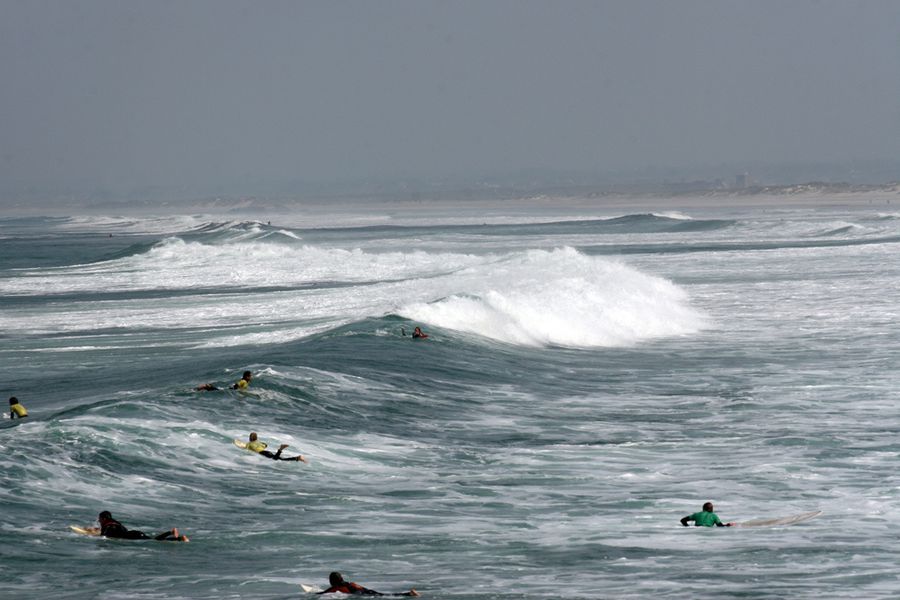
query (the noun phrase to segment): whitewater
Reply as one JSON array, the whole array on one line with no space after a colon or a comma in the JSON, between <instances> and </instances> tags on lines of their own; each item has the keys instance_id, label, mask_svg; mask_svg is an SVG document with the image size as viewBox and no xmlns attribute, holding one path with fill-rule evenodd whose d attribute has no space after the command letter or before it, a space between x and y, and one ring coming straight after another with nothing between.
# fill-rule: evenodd
<instances>
[{"instance_id":1,"label":"whitewater","mask_svg":"<svg viewBox=\"0 0 900 600\"><path fill-rule=\"evenodd\" d=\"M729 198L689 202L676 198L523 205L462 203L450 209L348 207L333 214L126 216L0 216L0 326L4 400L15 395L31 414L23 420L0 419L3 596L13 598L311 598L300 584L325 589L331 570L379 591L417 590L427 598L479 599L610 598L893 598L898 596L900 373L900 213L896 195L852 200L821 197L793 203ZM155 533L175 526L192 538L189 544L111 540L76 535L68 525L92 525L104 509L129 527ZM678 521L711 500L722 520L738 522L822 511L816 519L783 527L684 529ZM271 446L287 443L286 455L302 453L311 463L275 462L232 445L253 431ZM248 391L196 392L202 382L228 388L246 369L255 375ZM409 337L417 325L430 335L425 341Z\"/></svg>"}]
</instances>

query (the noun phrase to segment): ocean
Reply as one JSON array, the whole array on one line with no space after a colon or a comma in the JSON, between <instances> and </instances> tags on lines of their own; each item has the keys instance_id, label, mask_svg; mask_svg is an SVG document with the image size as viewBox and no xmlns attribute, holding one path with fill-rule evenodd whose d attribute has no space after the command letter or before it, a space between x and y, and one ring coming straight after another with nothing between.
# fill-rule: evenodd
<instances>
[{"instance_id":1,"label":"ocean","mask_svg":"<svg viewBox=\"0 0 900 600\"><path fill-rule=\"evenodd\" d=\"M625 202L464 203L443 209L415 205L256 216L7 216L0 219L0 332L4 398L16 395L31 415L25 420L0 419L3 597L20 599L304 599L301 583L325 589L331 570L384 593L415 589L430 599L661 598L895 598L900 596L900 478L897 467L900 450L900 196L885 197L753 200L736 196L690 203L677 198ZM102 509L132 528L154 533L176 526L192 539L189 544L113 540L77 535L68 525L92 525ZM685 528L678 521L710 500L728 523L822 511L815 519L783 527ZM252 432L310 463L273 461L232 445ZM246 369L255 375L246 393L228 389ZM417 325L430 335L423 341L409 337ZM194 392L204 382L226 390Z\"/></svg>"}]
</instances>

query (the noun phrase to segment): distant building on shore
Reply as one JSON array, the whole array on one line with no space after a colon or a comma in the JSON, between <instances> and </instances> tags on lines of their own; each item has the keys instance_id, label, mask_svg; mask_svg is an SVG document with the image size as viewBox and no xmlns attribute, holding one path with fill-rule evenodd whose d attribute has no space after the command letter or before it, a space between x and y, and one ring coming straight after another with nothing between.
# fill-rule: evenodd
<instances>
[{"instance_id":1,"label":"distant building on shore","mask_svg":"<svg viewBox=\"0 0 900 600\"><path fill-rule=\"evenodd\" d=\"M739 174L735 176L735 189L743 189L749 187L750 181L749 174L745 172L746 173Z\"/></svg>"}]
</instances>

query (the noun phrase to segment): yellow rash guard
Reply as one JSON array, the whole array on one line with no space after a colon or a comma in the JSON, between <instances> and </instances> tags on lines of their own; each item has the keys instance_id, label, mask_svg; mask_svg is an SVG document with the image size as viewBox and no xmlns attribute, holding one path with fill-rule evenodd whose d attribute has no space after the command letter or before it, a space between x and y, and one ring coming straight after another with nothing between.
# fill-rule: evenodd
<instances>
[{"instance_id":1,"label":"yellow rash guard","mask_svg":"<svg viewBox=\"0 0 900 600\"><path fill-rule=\"evenodd\" d=\"M258 453L267 448L267 444L263 442L256 440L258 441L252 441L247 444L247 449Z\"/></svg>"}]
</instances>

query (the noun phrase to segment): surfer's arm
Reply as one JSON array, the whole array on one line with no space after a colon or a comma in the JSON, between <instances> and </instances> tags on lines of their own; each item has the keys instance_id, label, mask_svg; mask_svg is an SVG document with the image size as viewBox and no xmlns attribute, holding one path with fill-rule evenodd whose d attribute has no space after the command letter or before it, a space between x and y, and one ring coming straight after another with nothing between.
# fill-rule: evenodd
<instances>
[{"instance_id":1,"label":"surfer's arm","mask_svg":"<svg viewBox=\"0 0 900 600\"><path fill-rule=\"evenodd\" d=\"M688 521L692 520L690 515L683 517L680 521L682 525L686 527L689 526L688 523Z\"/></svg>"}]
</instances>

